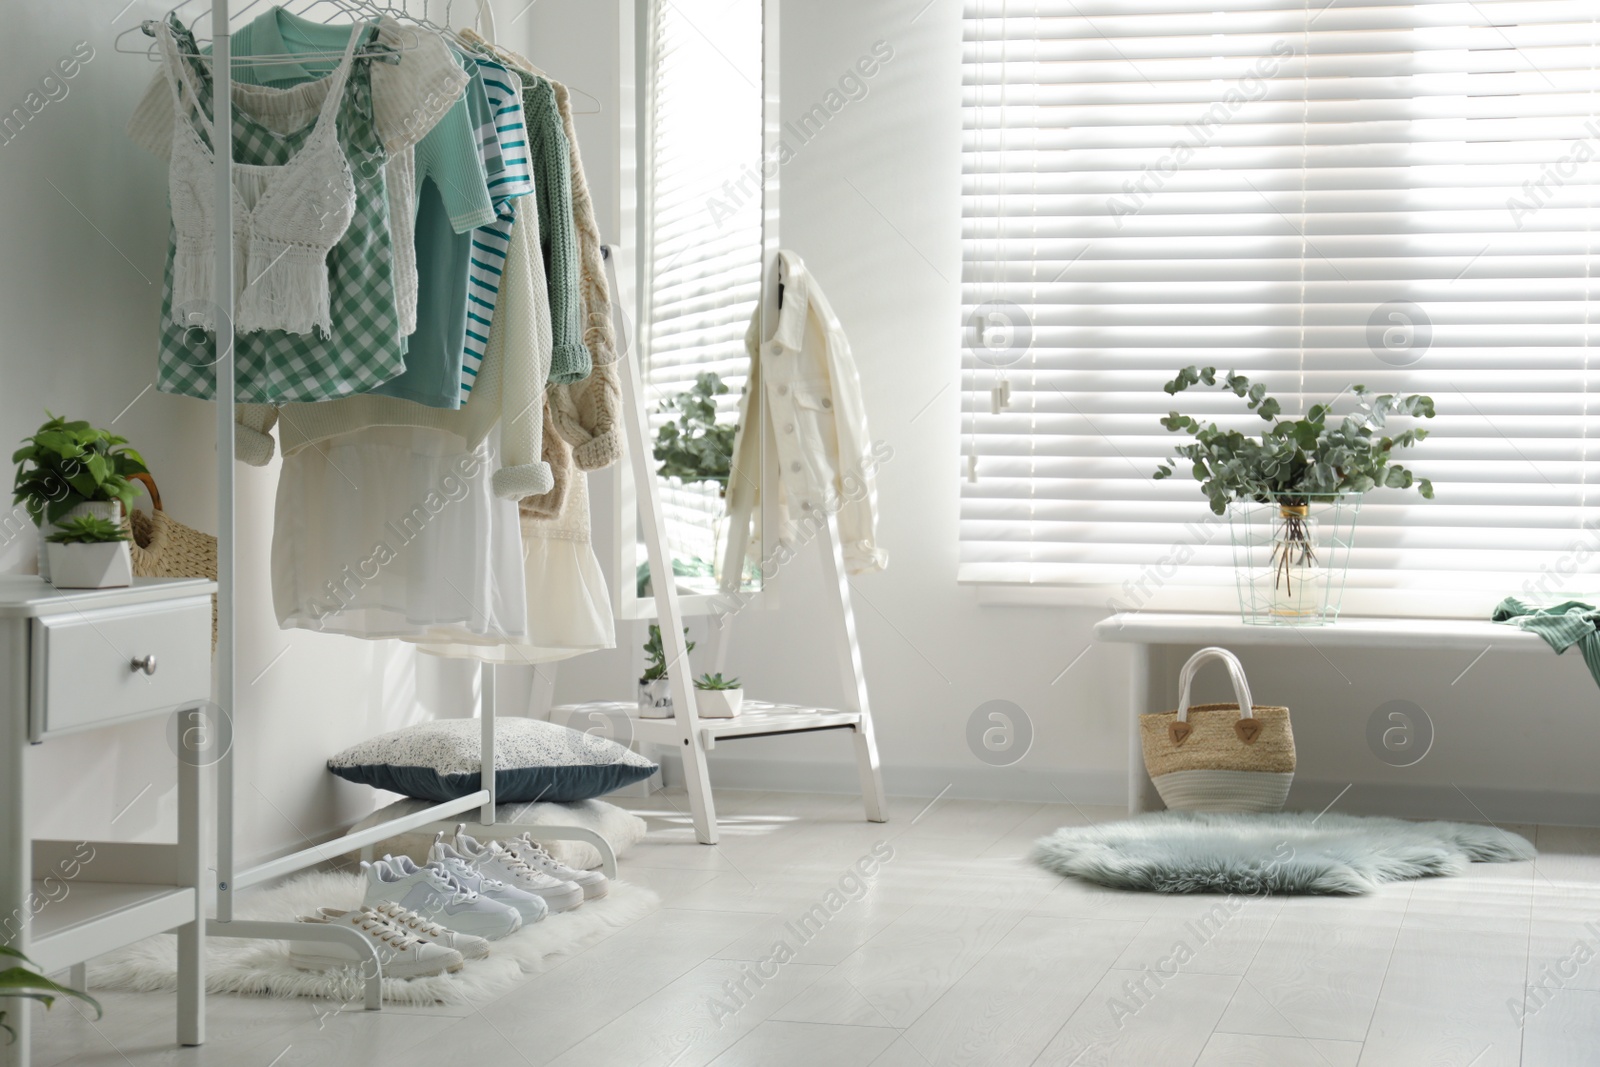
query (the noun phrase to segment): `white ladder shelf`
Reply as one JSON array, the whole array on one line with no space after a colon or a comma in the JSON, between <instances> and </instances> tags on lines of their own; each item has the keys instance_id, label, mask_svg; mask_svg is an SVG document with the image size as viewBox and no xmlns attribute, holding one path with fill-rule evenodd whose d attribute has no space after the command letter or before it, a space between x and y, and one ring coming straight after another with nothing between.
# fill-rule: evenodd
<instances>
[{"instance_id":1,"label":"white ladder shelf","mask_svg":"<svg viewBox=\"0 0 1600 1067\"><path fill-rule=\"evenodd\" d=\"M650 462L649 434L642 384L633 345L624 337L620 375L627 450L651 575L656 576L651 585L661 631L674 713L672 718L641 718L636 703L604 702L564 706L556 710L572 715L597 710L628 713L636 740L668 746L682 754L683 768L697 841L713 845L719 839L706 755L722 740L845 729L852 733L866 818L874 823L889 821L865 678L836 516L828 512L820 538L829 606L838 623L833 629L834 653L845 693L844 706L837 709L746 702L744 712L733 718L702 718L697 710L679 600L672 570L658 487ZM619 293L615 256L607 256L612 293ZM765 417L764 403L752 407ZM776 287L763 287L775 297Z\"/></svg>"}]
</instances>

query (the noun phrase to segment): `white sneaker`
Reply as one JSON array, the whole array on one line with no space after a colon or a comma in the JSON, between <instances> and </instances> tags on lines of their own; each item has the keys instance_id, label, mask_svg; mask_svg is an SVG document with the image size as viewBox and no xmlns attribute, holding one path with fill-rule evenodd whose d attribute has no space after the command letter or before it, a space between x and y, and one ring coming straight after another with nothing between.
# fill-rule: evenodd
<instances>
[{"instance_id":1,"label":"white sneaker","mask_svg":"<svg viewBox=\"0 0 1600 1067\"><path fill-rule=\"evenodd\" d=\"M539 922L551 910L542 897L519 886L502 880L475 864L443 842L441 830L429 852L429 868L442 871L485 898L505 904L517 910L525 923Z\"/></svg>"},{"instance_id":2,"label":"white sneaker","mask_svg":"<svg viewBox=\"0 0 1600 1067\"><path fill-rule=\"evenodd\" d=\"M378 951L384 977L405 978L433 976L446 972L459 972L464 965L463 955L456 950L418 938L374 909L365 907L337 915L301 916L298 921L309 924L349 926L362 934ZM365 961L369 959L341 941L295 940L289 955L291 963L304 970L325 970Z\"/></svg>"},{"instance_id":3,"label":"white sneaker","mask_svg":"<svg viewBox=\"0 0 1600 1067\"><path fill-rule=\"evenodd\" d=\"M551 912L561 912L580 906L585 898L585 890L574 882L553 877L524 862L500 842L479 843L458 829L456 839L458 852L466 856L482 870L543 898Z\"/></svg>"},{"instance_id":4,"label":"white sneaker","mask_svg":"<svg viewBox=\"0 0 1600 1067\"><path fill-rule=\"evenodd\" d=\"M481 959L490 956L490 943L484 938L449 929L395 903L388 902L375 905L371 909L412 936L424 941L457 951L466 959ZM319 914L329 921L342 921L349 912L322 906Z\"/></svg>"},{"instance_id":5,"label":"white sneaker","mask_svg":"<svg viewBox=\"0 0 1600 1067\"><path fill-rule=\"evenodd\" d=\"M553 878L575 883L583 889L585 901L605 896L609 890L609 881L602 872L577 869L556 860L544 847L533 840L530 833L526 833L507 842L506 846L518 859Z\"/></svg>"},{"instance_id":6,"label":"white sneaker","mask_svg":"<svg viewBox=\"0 0 1600 1067\"><path fill-rule=\"evenodd\" d=\"M362 865L368 876L364 903L371 905L394 903L451 929L491 940L499 939L521 928L522 916L516 909L484 897L457 882L444 871L419 867L405 855Z\"/></svg>"}]
</instances>

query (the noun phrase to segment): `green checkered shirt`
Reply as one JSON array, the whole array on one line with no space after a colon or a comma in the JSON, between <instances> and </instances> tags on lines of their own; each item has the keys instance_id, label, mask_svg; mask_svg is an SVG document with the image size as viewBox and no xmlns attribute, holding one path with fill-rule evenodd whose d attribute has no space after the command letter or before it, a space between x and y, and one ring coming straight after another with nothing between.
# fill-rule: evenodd
<instances>
[{"instance_id":1,"label":"green checkered shirt","mask_svg":"<svg viewBox=\"0 0 1600 1067\"><path fill-rule=\"evenodd\" d=\"M328 257L332 337L270 330L235 336L237 401L258 403L313 402L367 391L401 374L405 370L403 340L396 306L384 165L386 157L372 114L370 60L358 58L337 116L338 139L348 159L356 190L356 211L348 229ZM211 400L215 394L215 338L210 333L172 323L172 273L176 248L175 231L169 231L169 249L163 281L162 326L157 382L159 390ZM235 162L258 165L284 165L295 155L314 127L281 136L235 108L233 125ZM197 73L202 107L209 110L213 93L208 64L189 57ZM197 52L193 35L173 18L174 29L182 52Z\"/></svg>"}]
</instances>

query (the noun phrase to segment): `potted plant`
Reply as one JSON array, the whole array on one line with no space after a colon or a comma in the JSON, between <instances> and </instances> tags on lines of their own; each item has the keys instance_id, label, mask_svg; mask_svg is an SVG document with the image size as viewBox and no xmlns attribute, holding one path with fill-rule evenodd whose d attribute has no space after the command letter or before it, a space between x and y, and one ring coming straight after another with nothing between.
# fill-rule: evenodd
<instances>
[{"instance_id":1,"label":"potted plant","mask_svg":"<svg viewBox=\"0 0 1600 1067\"><path fill-rule=\"evenodd\" d=\"M46 539L52 585L58 588L89 589L125 587L132 583L132 568L128 533L121 525L94 515L84 514L65 520Z\"/></svg>"},{"instance_id":2,"label":"potted plant","mask_svg":"<svg viewBox=\"0 0 1600 1067\"><path fill-rule=\"evenodd\" d=\"M725 495L729 478L737 428L734 423L718 423L715 397L727 394L730 390L714 372L702 372L697 377L693 387L662 403L659 410L665 412L677 410L677 418L660 426L653 449L662 477L675 478L685 485L706 482L717 485L720 495Z\"/></svg>"},{"instance_id":3,"label":"potted plant","mask_svg":"<svg viewBox=\"0 0 1600 1067\"><path fill-rule=\"evenodd\" d=\"M660 628L656 623L650 623L648 640L643 647L647 658L647 667L639 679L638 702L641 718L671 718L674 712L669 683L668 669ZM695 646L694 642L686 641L685 652L692 651ZM686 626L684 632L687 638L688 630Z\"/></svg>"},{"instance_id":4,"label":"potted plant","mask_svg":"<svg viewBox=\"0 0 1600 1067\"><path fill-rule=\"evenodd\" d=\"M36 965L22 953L6 945L0 945L0 957L19 961L29 966L13 965L0 971L0 996L41 1002L48 1010L58 996L69 996L82 1000L94 1008L97 1021L103 1014L100 1003L86 993L57 983L29 968ZM0 1010L0 1030L6 1031L7 1043L15 1039L15 1029L6 1022L6 1013Z\"/></svg>"},{"instance_id":5,"label":"potted plant","mask_svg":"<svg viewBox=\"0 0 1600 1067\"><path fill-rule=\"evenodd\" d=\"M1234 543L1237 582L1244 621L1321 622L1336 618L1361 494L1376 488L1409 488L1415 484L1423 498L1433 498L1433 485L1392 460L1394 451L1420 443L1429 431L1414 426L1392 436L1382 434L1390 416L1435 417L1434 400L1424 395L1373 394L1359 383L1348 388L1355 399L1355 411L1338 417L1331 410L1338 397L1310 406L1302 418L1280 418L1281 404L1260 384L1232 372L1219 379L1216 368L1190 366L1163 387L1170 396L1197 385L1225 388L1246 401L1246 407L1270 424L1257 438L1173 411L1160 422L1168 431L1192 433L1195 442L1175 447L1175 456L1189 461L1214 514L1229 514ZM1169 459L1153 474L1156 479L1171 477L1175 468Z\"/></svg>"},{"instance_id":6,"label":"potted plant","mask_svg":"<svg viewBox=\"0 0 1600 1067\"><path fill-rule=\"evenodd\" d=\"M39 564L41 577L50 578L49 559L44 540L65 520L89 514L118 524L137 493L129 475L148 472L140 453L129 447L126 439L82 421L69 422L53 415L12 456L17 465L13 504L22 504L40 530Z\"/></svg>"},{"instance_id":7,"label":"potted plant","mask_svg":"<svg viewBox=\"0 0 1600 1067\"><path fill-rule=\"evenodd\" d=\"M742 707L743 692L739 679L724 679L720 673L714 674L704 674L694 682L697 692L696 705L699 716L713 718L731 718L739 715Z\"/></svg>"}]
</instances>

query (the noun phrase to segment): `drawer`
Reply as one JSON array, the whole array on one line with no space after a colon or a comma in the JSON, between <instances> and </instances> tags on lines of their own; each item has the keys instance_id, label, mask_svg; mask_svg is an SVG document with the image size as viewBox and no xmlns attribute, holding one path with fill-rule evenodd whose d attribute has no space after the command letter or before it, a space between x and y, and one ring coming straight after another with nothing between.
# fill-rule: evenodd
<instances>
[{"instance_id":1,"label":"drawer","mask_svg":"<svg viewBox=\"0 0 1600 1067\"><path fill-rule=\"evenodd\" d=\"M211 621L210 596L166 600L138 606L63 613L33 619L30 727L32 740L158 714L207 702L211 695L210 651ZM154 655L154 671L147 673L133 664Z\"/></svg>"}]
</instances>

